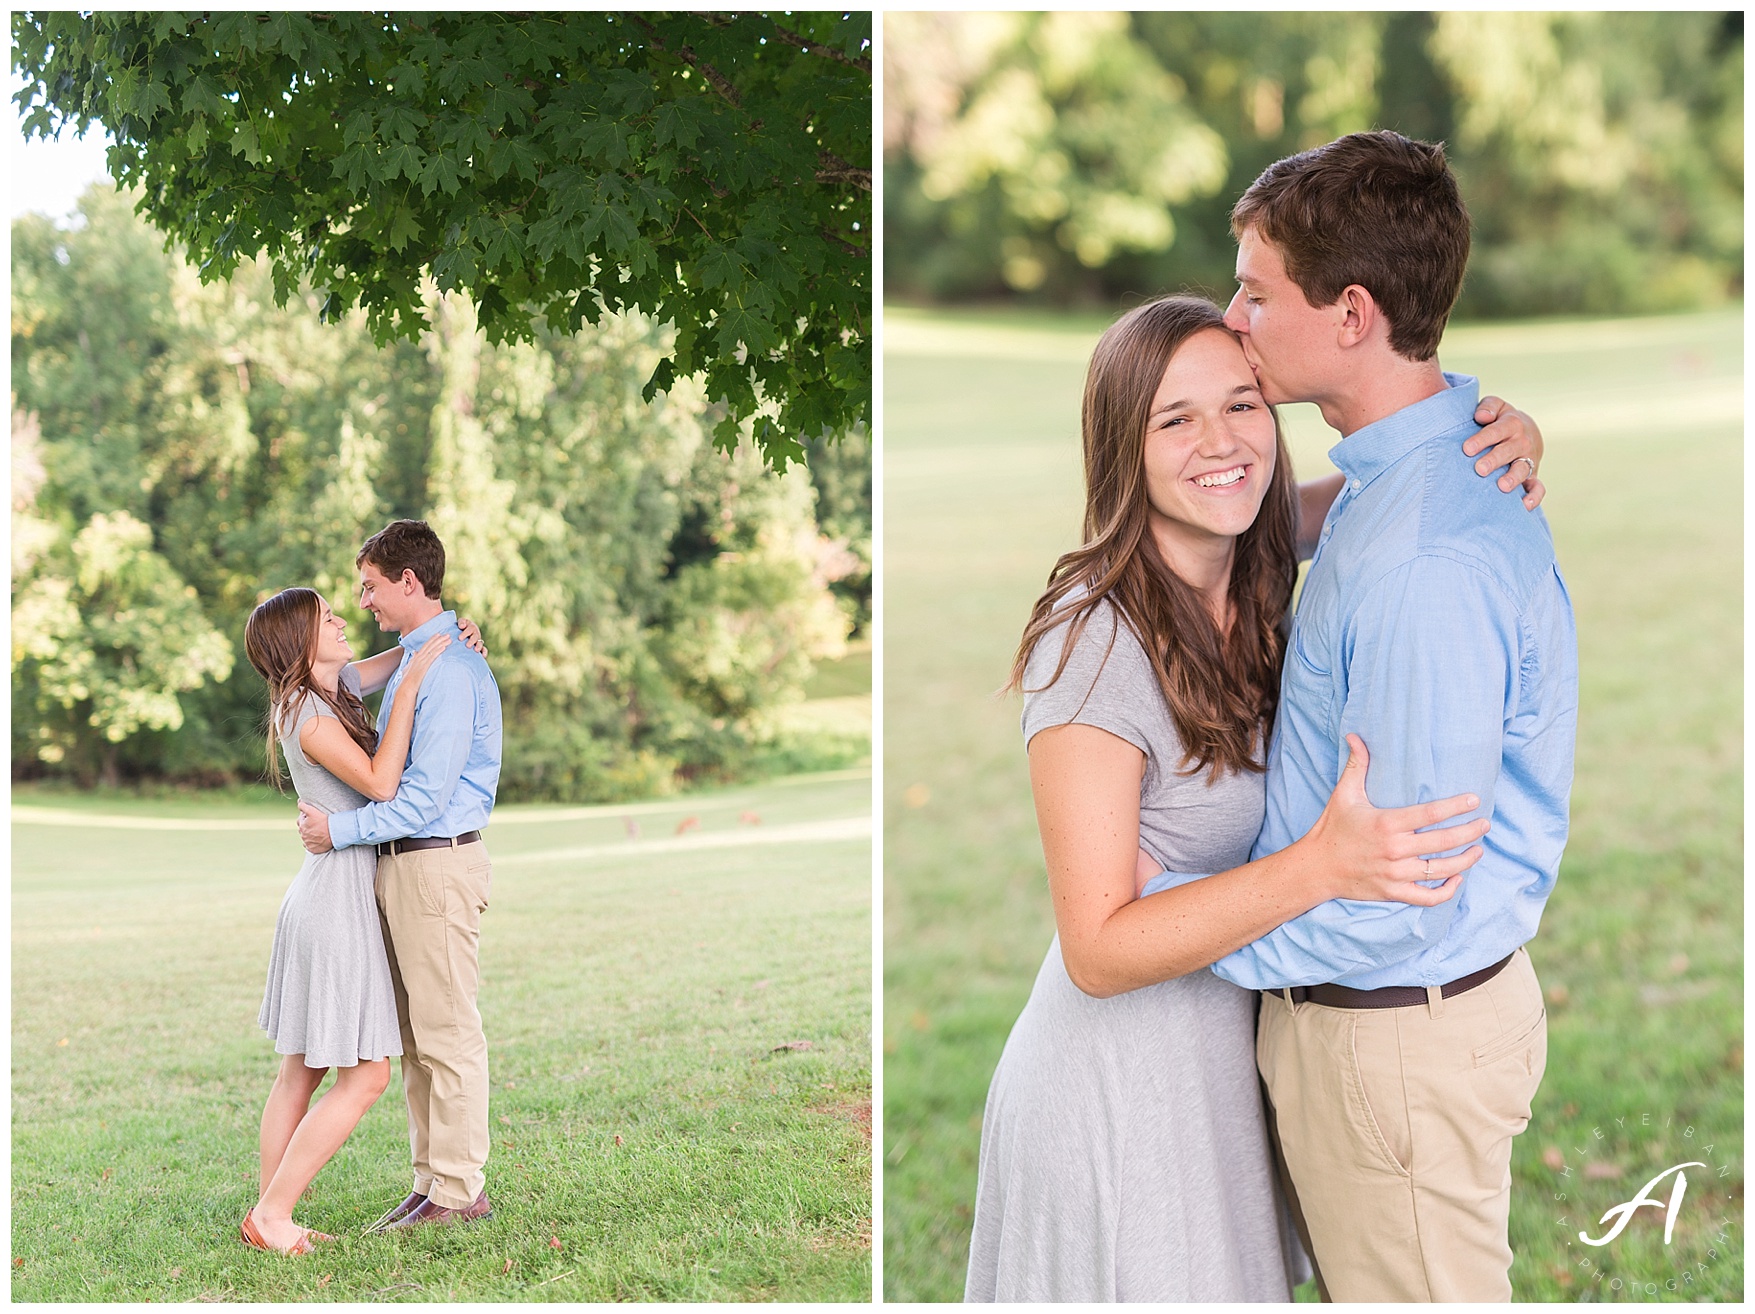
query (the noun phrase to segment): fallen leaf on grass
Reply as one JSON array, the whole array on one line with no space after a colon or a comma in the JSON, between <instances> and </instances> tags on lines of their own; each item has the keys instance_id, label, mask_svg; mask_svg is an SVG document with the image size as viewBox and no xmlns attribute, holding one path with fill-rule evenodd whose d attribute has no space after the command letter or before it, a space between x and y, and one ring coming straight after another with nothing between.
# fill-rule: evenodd
<instances>
[{"instance_id":1,"label":"fallen leaf on grass","mask_svg":"<svg viewBox=\"0 0 1755 1314\"><path fill-rule=\"evenodd\" d=\"M1613 1180L1621 1178L1624 1174L1624 1169L1618 1165L1604 1162L1595 1162L1584 1165L1583 1176L1588 1180Z\"/></svg>"},{"instance_id":2,"label":"fallen leaf on grass","mask_svg":"<svg viewBox=\"0 0 1755 1314\"><path fill-rule=\"evenodd\" d=\"M551 1236L549 1243L550 1248L558 1250L562 1248L562 1244L556 1236Z\"/></svg>"},{"instance_id":3,"label":"fallen leaf on grass","mask_svg":"<svg viewBox=\"0 0 1755 1314\"><path fill-rule=\"evenodd\" d=\"M111 1178L113 1169L107 1168L102 1171L100 1180L106 1182Z\"/></svg>"},{"instance_id":4,"label":"fallen leaf on grass","mask_svg":"<svg viewBox=\"0 0 1755 1314\"><path fill-rule=\"evenodd\" d=\"M1564 1166L1564 1157L1562 1152L1558 1147L1548 1146L1542 1153L1543 1162L1548 1168L1554 1171L1560 1171Z\"/></svg>"},{"instance_id":5,"label":"fallen leaf on grass","mask_svg":"<svg viewBox=\"0 0 1755 1314\"><path fill-rule=\"evenodd\" d=\"M499 1122L503 1125L509 1126L512 1125L512 1121L509 1116L503 1115L499 1115Z\"/></svg>"},{"instance_id":6,"label":"fallen leaf on grass","mask_svg":"<svg viewBox=\"0 0 1755 1314\"><path fill-rule=\"evenodd\" d=\"M511 1272L513 1265L512 1259L508 1258L502 1270L502 1276L509 1274Z\"/></svg>"},{"instance_id":7,"label":"fallen leaf on grass","mask_svg":"<svg viewBox=\"0 0 1755 1314\"><path fill-rule=\"evenodd\" d=\"M615 1145L620 1146L624 1144L622 1135L616 1134L613 1139Z\"/></svg>"},{"instance_id":8,"label":"fallen leaf on grass","mask_svg":"<svg viewBox=\"0 0 1755 1314\"><path fill-rule=\"evenodd\" d=\"M14 1267L20 1268L24 1266L25 1260L21 1257L15 1257L13 1263Z\"/></svg>"},{"instance_id":9,"label":"fallen leaf on grass","mask_svg":"<svg viewBox=\"0 0 1755 1314\"><path fill-rule=\"evenodd\" d=\"M786 1042L774 1048L771 1052L777 1053L785 1051L803 1051L813 1049L815 1043L808 1040L799 1040Z\"/></svg>"},{"instance_id":10,"label":"fallen leaf on grass","mask_svg":"<svg viewBox=\"0 0 1755 1314\"><path fill-rule=\"evenodd\" d=\"M63 1036L57 1043L57 1047L66 1047L69 1043L69 1038Z\"/></svg>"},{"instance_id":11,"label":"fallen leaf on grass","mask_svg":"<svg viewBox=\"0 0 1755 1314\"><path fill-rule=\"evenodd\" d=\"M700 827L699 817L693 816L683 818L678 824L675 833L680 835L691 829Z\"/></svg>"},{"instance_id":12,"label":"fallen leaf on grass","mask_svg":"<svg viewBox=\"0 0 1755 1314\"><path fill-rule=\"evenodd\" d=\"M168 1276L173 1279L179 1278L182 1274L182 1270L179 1266L169 1271Z\"/></svg>"},{"instance_id":13,"label":"fallen leaf on grass","mask_svg":"<svg viewBox=\"0 0 1755 1314\"><path fill-rule=\"evenodd\" d=\"M319 1288L326 1288L332 1280L334 1274L325 1274L319 1280L317 1284Z\"/></svg>"},{"instance_id":14,"label":"fallen leaf on grass","mask_svg":"<svg viewBox=\"0 0 1755 1314\"><path fill-rule=\"evenodd\" d=\"M909 787L904 791L903 800L905 806L912 809L917 809L923 807L930 801L931 793L929 787L923 784L916 784Z\"/></svg>"}]
</instances>

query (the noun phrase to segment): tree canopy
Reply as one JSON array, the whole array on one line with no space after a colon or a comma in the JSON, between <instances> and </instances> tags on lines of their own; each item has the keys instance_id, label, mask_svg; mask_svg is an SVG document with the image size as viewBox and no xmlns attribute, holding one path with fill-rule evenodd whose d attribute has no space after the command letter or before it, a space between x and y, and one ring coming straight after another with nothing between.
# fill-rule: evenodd
<instances>
[{"instance_id":1,"label":"tree canopy","mask_svg":"<svg viewBox=\"0 0 1755 1314\"><path fill-rule=\"evenodd\" d=\"M422 277L469 295L489 339L503 343L597 323L603 311L637 311L677 330L643 387L648 400L680 376L699 376L709 400L722 405L713 440L730 451L747 421L770 465L803 457L803 444L870 418L870 12L792 14L44 12L14 14L14 63L27 83L17 97L28 137L101 122L115 138L109 161L118 184L141 189L140 212L184 247L206 281L225 277L259 254L269 260L279 305L308 283L329 322L360 306L379 345L424 332Z\"/></svg>"}]
</instances>

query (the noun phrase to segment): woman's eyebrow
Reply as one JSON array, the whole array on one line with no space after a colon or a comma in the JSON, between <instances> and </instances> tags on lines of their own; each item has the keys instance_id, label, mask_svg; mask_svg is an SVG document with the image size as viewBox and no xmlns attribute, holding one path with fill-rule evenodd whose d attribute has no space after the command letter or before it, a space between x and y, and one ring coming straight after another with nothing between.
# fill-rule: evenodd
<instances>
[{"instance_id":1,"label":"woman's eyebrow","mask_svg":"<svg viewBox=\"0 0 1755 1314\"><path fill-rule=\"evenodd\" d=\"M1148 415L1149 419L1166 412L1193 407L1193 402L1186 399L1181 399L1153 409ZM1227 400L1240 394L1252 394L1259 393L1259 387L1254 384L1238 384L1227 396Z\"/></svg>"}]
</instances>

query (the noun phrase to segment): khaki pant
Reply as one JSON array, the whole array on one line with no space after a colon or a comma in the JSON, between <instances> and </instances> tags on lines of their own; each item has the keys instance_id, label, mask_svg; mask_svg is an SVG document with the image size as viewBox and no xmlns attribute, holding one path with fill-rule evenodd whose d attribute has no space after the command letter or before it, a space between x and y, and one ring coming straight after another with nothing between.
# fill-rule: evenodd
<instances>
[{"instance_id":1,"label":"khaki pant","mask_svg":"<svg viewBox=\"0 0 1755 1314\"><path fill-rule=\"evenodd\" d=\"M448 1208L467 1208L484 1188L489 1139L487 1046L477 1003L479 984L478 949L480 917L487 907L492 867L483 842L421 850L379 858L374 884L393 983L403 1047L401 1067L407 1104L415 1190Z\"/></svg>"},{"instance_id":2,"label":"khaki pant","mask_svg":"<svg viewBox=\"0 0 1755 1314\"><path fill-rule=\"evenodd\" d=\"M1509 1301L1510 1143L1527 1124L1546 1060L1546 1023L1540 988L1526 951L1520 949L1494 979L1459 995L1407 1008L1354 1011L1305 1003L1290 1006L1282 994L1264 993L1258 1033L1258 1063L1271 1100L1272 1118L1326 1293L1334 1301Z\"/></svg>"}]
</instances>

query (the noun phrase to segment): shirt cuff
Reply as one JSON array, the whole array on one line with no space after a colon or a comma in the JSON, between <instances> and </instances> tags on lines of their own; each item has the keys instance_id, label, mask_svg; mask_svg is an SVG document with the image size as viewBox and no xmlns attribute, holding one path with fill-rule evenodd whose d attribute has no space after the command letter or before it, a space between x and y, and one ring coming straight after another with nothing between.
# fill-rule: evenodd
<instances>
[{"instance_id":1,"label":"shirt cuff","mask_svg":"<svg viewBox=\"0 0 1755 1314\"><path fill-rule=\"evenodd\" d=\"M333 814L329 818L330 836L332 847L337 849L354 846L360 843L359 812L357 810Z\"/></svg>"}]
</instances>

